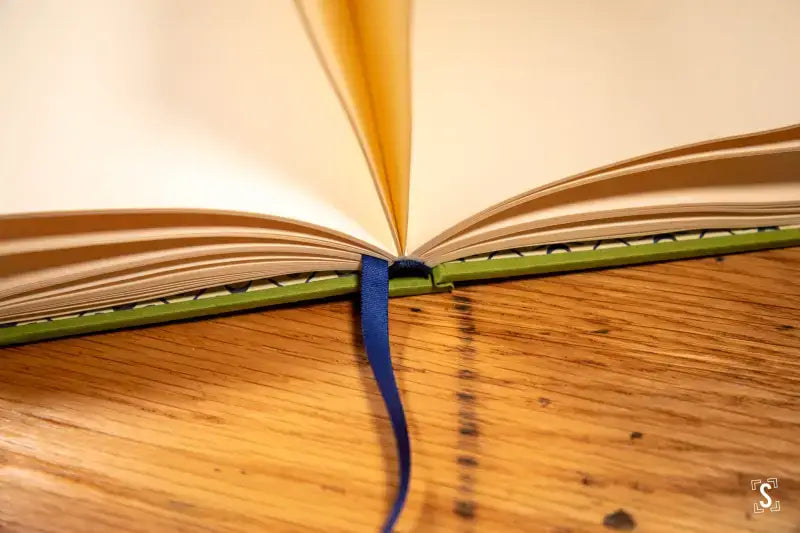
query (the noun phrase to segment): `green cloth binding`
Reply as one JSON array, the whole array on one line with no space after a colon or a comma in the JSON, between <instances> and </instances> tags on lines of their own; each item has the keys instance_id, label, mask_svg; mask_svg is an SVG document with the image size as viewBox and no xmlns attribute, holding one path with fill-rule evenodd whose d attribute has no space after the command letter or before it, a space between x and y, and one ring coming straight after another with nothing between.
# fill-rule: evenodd
<instances>
[{"instance_id":1,"label":"green cloth binding","mask_svg":"<svg viewBox=\"0 0 800 533\"><path fill-rule=\"evenodd\" d=\"M498 259L445 263L435 267L431 278L396 278L389 281L389 293L391 297L409 296L451 290L454 283L469 281L591 269L732 253L800 245L800 229L786 229L682 241L674 241L604 249ZM334 297L358 292L358 276L354 274L310 283L288 285L271 289L189 301L11 327L0 328L0 346L26 343L61 337L202 317L290 303Z\"/></svg>"}]
</instances>

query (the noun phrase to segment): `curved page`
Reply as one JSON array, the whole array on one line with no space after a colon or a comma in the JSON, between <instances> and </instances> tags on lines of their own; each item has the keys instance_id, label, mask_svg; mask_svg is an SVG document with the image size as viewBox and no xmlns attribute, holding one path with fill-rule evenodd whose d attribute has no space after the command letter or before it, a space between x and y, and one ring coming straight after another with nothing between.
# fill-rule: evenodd
<instances>
[{"instance_id":1,"label":"curved page","mask_svg":"<svg viewBox=\"0 0 800 533\"><path fill-rule=\"evenodd\" d=\"M589 180L582 184L547 193L505 210L446 240L420 256L425 258L436 257L444 250L453 251L476 243L542 227L571 223L577 228L583 221L634 215L643 210L650 211L656 209L663 213L673 212L675 217L686 211L695 212L704 208L771 211L792 212L800 219L800 181L797 176L800 165L800 151L766 152L731 155L727 157L687 160L672 166L662 166L658 163L642 165L638 171L607 179Z\"/></svg>"},{"instance_id":2,"label":"curved page","mask_svg":"<svg viewBox=\"0 0 800 533\"><path fill-rule=\"evenodd\" d=\"M395 254L396 248L358 140L316 56L292 1L234 0L230 1L80 0L72 2L5 2L0 5L0 152L0 215L68 211L102 211L124 209L169 209L238 211L291 219L332 229Z\"/></svg>"},{"instance_id":3,"label":"curved page","mask_svg":"<svg viewBox=\"0 0 800 533\"><path fill-rule=\"evenodd\" d=\"M619 0L609 2L502 0L496 2L431 0L414 4L411 39L413 123L408 247L411 252L453 226L497 204L565 178L647 154L696 143L785 127L800 122L800 72L795 65L800 36L795 24L800 18L800 3L790 0L729 2L725 0L644 2Z\"/></svg>"}]
</instances>

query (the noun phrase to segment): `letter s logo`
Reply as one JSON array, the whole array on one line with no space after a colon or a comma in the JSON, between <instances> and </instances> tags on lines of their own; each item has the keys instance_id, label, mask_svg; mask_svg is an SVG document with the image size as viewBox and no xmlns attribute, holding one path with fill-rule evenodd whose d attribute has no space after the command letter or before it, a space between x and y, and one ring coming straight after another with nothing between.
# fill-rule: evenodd
<instances>
[{"instance_id":1,"label":"letter s logo","mask_svg":"<svg viewBox=\"0 0 800 533\"><path fill-rule=\"evenodd\" d=\"M760 486L760 492L766 499L766 501L763 500L759 501L759 505L764 509L770 508L772 504L772 498L767 494L767 490L769 490L773 487L768 483L762 483Z\"/></svg>"}]
</instances>

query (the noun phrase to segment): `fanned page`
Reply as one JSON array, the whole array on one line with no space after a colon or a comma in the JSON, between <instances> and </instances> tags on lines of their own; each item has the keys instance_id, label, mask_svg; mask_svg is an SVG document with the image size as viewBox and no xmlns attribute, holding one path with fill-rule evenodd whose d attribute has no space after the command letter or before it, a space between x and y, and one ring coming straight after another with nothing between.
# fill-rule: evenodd
<instances>
[{"instance_id":1,"label":"fanned page","mask_svg":"<svg viewBox=\"0 0 800 533\"><path fill-rule=\"evenodd\" d=\"M391 258L398 254L398 242L349 115L337 97L294 2L182 0L78 0L74 2L0 2L0 186L0 322L31 315L67 313L265 277L310 271L358 269L362 253Z\"/></svg>"},{"instance_id":2,"label":"fanned page","mask_svg":"<svg viewBox=\"0 0 800 533\"><path fill-rule=\"evenodd\" d=\"M495 238L518 234L517 245L549 240L531 231L595 214L594 222L628 209L630 214L675 210L751 212L738 223L758 225L755 207L774 217L789 212L800 219L800 162L768 158L761 161L759 175L711 189L702 180L717 173L704 168L692 185L683 173L673 191L667 175L654 173L655 168L721 160L749 152L781 154L799 149L800 132L791 126L800 123L800 71L795 67L800 38L795 26L800 17L800 3L790 0L730 2L725 0L653 2L618 0L612 2L500 0L496 2L427 0L414 3L411 31L412 141L408 251L431 263L468 254L503 247ZM650 163L649 172L605 187L600 205L591 200L598 191L566 193L596 179L633 174L635 163ZM560 192L561 205L548 205L560 218L545 220L548 193ZM640 225L623 226L602 229L620 235L649 231ZM574 238L568 231L549 241ZM660 185L649 187L647 180L657 176ZM504 209L517 208L504 221ZM489 216L490 227L484 231L481 223ZM671 229L682 229L679 217ZM670 155L669 150L694 145ZM745 178L734 168L726 171Z\"/></svg>"},{"instance_id":3,"label":"fanned page","mask_svg":"<svg viewBox=\"0 0 800 533\"><path fill-rule=\"evenodd\" d=\"M320 64L293 2L183 0L166 2L155 0L79 0L72 2L3 2L0 6L0 166L0 215L121 210L209 210L277 217L331 230L391 257L397 249L358 140Z\"/></svg>"},{"instance_id":4,"label":"fanned page","mask_svg":"<svg viewBox=\"0 0 800 533\"><path fill-rule=\"evenodd\" d=\"M370 164L387 216L392 222L400 250L404 246L407 228L408 202L408 172L410 141L409 27L411 0L373 1L347 0L298 0L297 4L319 55L358 135Z\"/></svg>"}]
</instances>

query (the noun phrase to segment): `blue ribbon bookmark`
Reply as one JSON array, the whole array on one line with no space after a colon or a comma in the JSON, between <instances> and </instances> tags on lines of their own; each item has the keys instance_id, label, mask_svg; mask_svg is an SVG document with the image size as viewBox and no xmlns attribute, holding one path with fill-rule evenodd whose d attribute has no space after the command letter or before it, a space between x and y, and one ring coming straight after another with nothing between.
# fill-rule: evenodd
<instances>
[{"instance_id":1,"label":"blue ribbon bookmark","mask_svg":"<svg viewBox=\"0 0 800 533\"><path fill-rule=\"evenodd\" d=\"M389 272L388 261L365 255L362 257L361 286L361 320L363 340L369 362L385 404L391 423L396 441L399 465L399 487L395 501L381 531L385 533L391 533L406 501L410 479L411 463L410 444L405 415L392 368L388 330L388 292Z\"/></svg>"}]
</instances>

